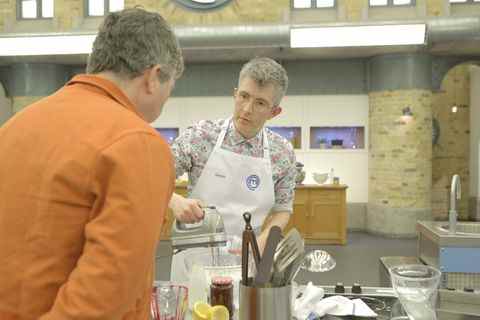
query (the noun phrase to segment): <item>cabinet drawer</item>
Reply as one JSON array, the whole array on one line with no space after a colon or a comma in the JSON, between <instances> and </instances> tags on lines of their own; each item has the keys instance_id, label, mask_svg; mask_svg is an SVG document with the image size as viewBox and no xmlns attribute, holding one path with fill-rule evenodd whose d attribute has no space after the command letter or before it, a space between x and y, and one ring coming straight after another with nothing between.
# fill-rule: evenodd
<instances>
[{"instance_id":1,"label":"cabinet drawer","mask_svg":"<svg viewBox=\"0 0 480 320\"><path fill-rule=\"evenodd\" d=\"M309 194L309 190L301 189L297 189L295 192L294 200L294 204L303 204L307 202L308 200Z\"/></svg>"},{"instance_id":2,"label":"cabinet drawer","mask_svg":"<svg viewBox=\"0 0 480 320\"><path fill-rule=\"evenodd\" d=\"M310 200L313 201L321 203L339 203L342 201L343 197L343 193L342 191L338 191L318 190L314 190L310 191Z\"/></svg>"}]
</instances>

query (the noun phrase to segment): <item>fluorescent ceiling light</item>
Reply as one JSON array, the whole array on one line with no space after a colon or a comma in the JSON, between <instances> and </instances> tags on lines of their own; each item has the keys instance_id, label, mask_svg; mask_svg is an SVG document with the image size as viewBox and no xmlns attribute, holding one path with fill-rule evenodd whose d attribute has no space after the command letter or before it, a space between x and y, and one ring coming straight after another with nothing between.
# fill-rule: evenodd
<instances>
[{"instance_id":1,"label":"fluorescent ceiling light","mask_svg":"<svg viewBox=\"0 0 480 320\"><path fill-rule=\"evenodd\" d=\"M408 45L419 45L425 43L426 24L406 24L404 25L390 25L368 26L351 26L329 27L299 28L292 28L290 31L290 44L292 48L323 47L345 47L368 46Z\"/></svg>"},{"instance_id":2,"label":"fluorescent ceiling light","mask_svg":"<svg viewBox=\"0 0 480 320\"><path fill-rule=\"evenodd\" d=\"M0 37L0 56L16 56L39 55L51 55L74 54L88 54L91 52L94 39L97 35L93 35L74 35L64 36L60 35L44 36L14 37Z\"/></svg>"}]
</instances>

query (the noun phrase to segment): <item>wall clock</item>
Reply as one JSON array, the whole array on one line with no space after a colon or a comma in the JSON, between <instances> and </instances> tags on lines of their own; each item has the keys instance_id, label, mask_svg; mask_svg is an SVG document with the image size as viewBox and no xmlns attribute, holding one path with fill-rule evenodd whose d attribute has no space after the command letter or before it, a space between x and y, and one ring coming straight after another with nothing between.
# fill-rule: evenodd
<instances>
[{"instance_id":1,"label":"wall clock","mask_svg":"<svg viewBox=\"0 0 480 320\"><path fill-rule=\"evenodd\" d=\"M173 2L177 3L189 9L200 11L205 11L217 9L223 7L231 2L233 2L233 0L173 0Z\"/></svg>"}]
</instances>

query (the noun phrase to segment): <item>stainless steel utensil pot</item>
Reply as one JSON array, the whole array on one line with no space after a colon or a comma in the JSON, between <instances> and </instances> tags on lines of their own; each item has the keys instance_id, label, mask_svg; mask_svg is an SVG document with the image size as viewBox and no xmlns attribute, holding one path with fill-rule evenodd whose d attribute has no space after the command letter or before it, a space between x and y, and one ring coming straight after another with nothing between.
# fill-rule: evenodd
<instances>
[{"instance_id":1,"label":"stainless steel utensil pot","mask_svg":"<svg viewBox=\"0 0 480 320\"><path fill-rule=\"evenodd\" d=\"M240 283L240 292L239 301L240 305L239 310L239 320L292 320L292 314L291 303L292 301L292 286L272 287L260 287L246 286L242 283Z\"/></svg>"}]
</instances>

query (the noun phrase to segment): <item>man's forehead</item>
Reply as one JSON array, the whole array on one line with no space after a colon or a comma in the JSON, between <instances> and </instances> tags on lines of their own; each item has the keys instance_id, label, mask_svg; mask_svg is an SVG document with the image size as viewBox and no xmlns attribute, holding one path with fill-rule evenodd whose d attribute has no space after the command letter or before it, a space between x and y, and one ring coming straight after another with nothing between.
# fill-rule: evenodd
<instances>
[{"instance_id":1,"label":"man's forehead","mask_svg":"<svg viewBox=\"0 0 480 320\"><path fill-rule=\"evenodd\" d=\"M241 91L245 91L251 94L255 93L262 96L262 97L266 97L270 98L273 97L274 91L274 86L273 84L268 82L264 83L262 83L254 79L250 78L246 78L242 80L241 79L238 90ZM254 91L255 92L250 92L250 91Z\"/></svg>"}]
</instances>

